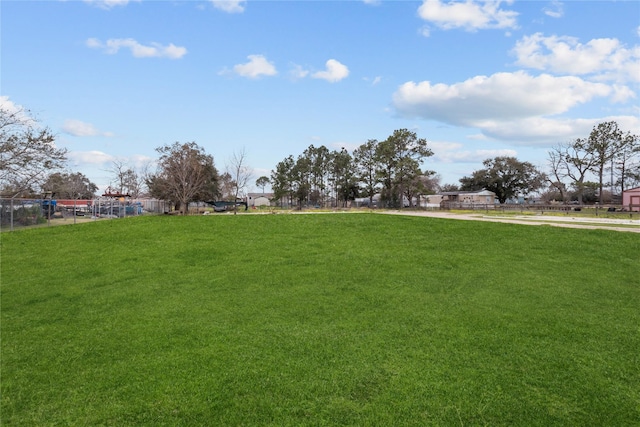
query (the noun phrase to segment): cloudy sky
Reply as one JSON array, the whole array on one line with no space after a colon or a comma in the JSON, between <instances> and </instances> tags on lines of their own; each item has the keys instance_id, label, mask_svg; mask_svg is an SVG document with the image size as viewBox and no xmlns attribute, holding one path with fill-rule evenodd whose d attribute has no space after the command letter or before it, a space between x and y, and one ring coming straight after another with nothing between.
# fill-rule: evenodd
<instances>
[{"instance_id":1,"label":"cloudy sky","mask_svg":"<svg viewBox=\"0 0 640 427\"><path fill-rule=\"evenodd\" d=\"M507 154L545 168L547 151L555 144L587 136L596 123L615 119L624 130L640 133L640 1L405 1L347 0L343 1L51 0L44 1L4 0L1 6L1 49L0 101L5 108L25 107L57 134L57 144L70 150L70 169L82 172L103 189L113 180L108 171L115 160L139 166L155 158L155 148L165 144L194 141L211 153L221 171L234 153L244 149L256 177L267 174L288 155L297 156L310 145L352 149L370 139L383 140L396 129L408 128L427 140L435 154L423 167L439 172L443 183L458 183L458 179L481 167L481 160Z\"/></svg>"}]
</instances>

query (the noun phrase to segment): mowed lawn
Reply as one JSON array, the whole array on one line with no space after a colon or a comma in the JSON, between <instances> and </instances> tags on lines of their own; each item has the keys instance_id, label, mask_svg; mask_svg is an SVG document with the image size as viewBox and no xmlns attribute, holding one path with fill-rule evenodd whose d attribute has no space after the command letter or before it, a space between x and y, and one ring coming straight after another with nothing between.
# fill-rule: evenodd
<instances>
[{"instance_id":1,"label":"mowed lawn","mask_svg":"<svg viewBox=\"0 0 640 427\"><path fill-rule=\"evenodd\" d=\"M167 426L436 425L630 426L640 424L640 235L632 233L366 214L200 216L196 217L142 217L1 234L1 425Z\"/></svg>"}]
</instances>

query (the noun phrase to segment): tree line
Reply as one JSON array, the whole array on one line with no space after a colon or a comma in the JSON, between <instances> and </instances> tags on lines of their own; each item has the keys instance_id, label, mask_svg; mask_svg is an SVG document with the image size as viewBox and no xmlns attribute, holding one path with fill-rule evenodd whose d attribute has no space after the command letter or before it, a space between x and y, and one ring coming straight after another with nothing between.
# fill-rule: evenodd
<instances>
[{"instance_id":1,"label":"tree line","mask_svg":"<svg viewBox=\"0 0 640 427\"><path fill-rule=\"evenodd\" d=\"M277 164L270 177L270 183L276 200L298 206L334 204L338 206L346 206L349 201L359 197L368 197L371 206L375 195L379 193L381 203L387 207L398 207L407 199L410 206L414 197L428 190L429 179L435 172L421 169L422 161L434 153L427 147L427 140L406 129L399 129L383 141L371 139L358 147L351 154L345 149L330 151L324 146L316 147L312 145L296 158L291 155Z\"/></svg>"},{"instance_id":2,"label":"tree line","mask_svg":"<svg viewBox=\"0 0 640 427\"><path fill-rule=\"evenodd\" d=\"M427 146L427 141L406 129L395 130L384 142L372 139L361 145L350 154L346 150L330 151L324 146L316 147L312 145L296 158L291 155L278 163L270 178L262 177L262 185L270 181L276 200L285 200L290 205L323 205L329 198L341 206L358 197L369 199L369 205L373 205L373 196L379 194L381 206L394 208L419 204L421 195L450 191L477 191L485 189L494 192L500 203L539 192L546 202L555 201L565 203L574 200L581 204L585 202L604 202L606 181L613 186L611 193L640 185L640 141L638 136L621 130L615 121L597 124L587 138L578 138L571 142L559 144L548 152L548 171L541 170L531 163L507 155L483 160L484 167L460 179L458 184L442 184L436 172L421 168L422 161L434 154ZM587 180L591 176L597 177L597 182Z\"/></svg>"},{"instance_id":3,"label":"tree line","mask_svg":"<svg viewBox=\"0 0 640 427\"><path fill-rule=\"evenodd\" d=\"M606 185L611 185L610 193L640 185L640 140L637 135L621 130L615 121L597 124L587 137L556 145L548 152L547 171L541 170L532 164L513 157L504 156L484 160L482 168L460 179L458 184L442 184L436 172L422 167L425 160L434 154L427 144L427 140L407 129L397 129L384 140L369 139L351 152L345 149L331 150L324 146L311 145L296 157L289 155L275 166L269 177L261 176L254 183L259 188L271 187L274 201L286 206L345 206L357 198L365 199L373 207L375 195L380 207L399 208L419 205L421 196L444 191L475 191L483 189L493 191L500 202L535 193L540 194L548 201L605 202ZM139 170L118 160L111 163L111 191L137 198L145 196L172 202L176 209L186 213L189 203L218 200L236 201L242 197L252 178L245 149L234 153L222 173L216 168L213 156L195 142L177 142L157 147L158 159L154 166L148 165ZM82 174L65 169L67 149L56 147L54 134L31 117L28 111L0 108L0 187L3 197L31 197L50 190L60 198L79 199L93 197L98 188Z\"/></svg>"}]
</instances>

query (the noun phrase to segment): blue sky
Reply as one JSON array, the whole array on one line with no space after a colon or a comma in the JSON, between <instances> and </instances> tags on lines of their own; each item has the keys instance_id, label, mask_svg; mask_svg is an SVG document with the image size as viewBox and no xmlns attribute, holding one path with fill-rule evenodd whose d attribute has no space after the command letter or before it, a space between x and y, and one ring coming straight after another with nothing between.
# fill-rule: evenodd
<instances>
[{"instance_id":1,"label":"blue sky","mask_svg":"<svg viewBox=\"0 0 640 427\"><path fill-rule=\"evenodd\" d=\"M103 190L113 178L109 170L115 160L139 167L154 160L156 146L193 140L212 154L220 171L236 151L245 150L256 178L267 174L288 155L298 156L310 145L352 149L370 139L383 140L396 129L408 128L427 140L435 154L423 166L440 174L443 183L458 183L458 179L482 167L481 160L507 154L545 168L548 150L555 144L586 136L597 122L616 120L624 130L640 133L640 2L634 1L348 1L243 1L149 0L1 1L0 101L5 108L27 108L57 135L57 144L70 152L70 170L84 173Z\"/></svg>"}]
</instances>

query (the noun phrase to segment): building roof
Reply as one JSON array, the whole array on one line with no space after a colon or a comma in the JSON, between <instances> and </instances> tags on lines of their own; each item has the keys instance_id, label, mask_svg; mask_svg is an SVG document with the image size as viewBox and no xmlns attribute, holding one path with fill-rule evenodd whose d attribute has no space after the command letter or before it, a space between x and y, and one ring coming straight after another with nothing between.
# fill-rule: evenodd
<instances>
[{"instance_id":1,"label":"building roof","mask_svg":"<svg viewBox=\"0 0 640 427\"><path fill-rule=\"evenodd\" d=\"M436 195L448 196L463 195L494 195L495 197L495 193L491 191L484 189L483 190L477 191L461 191L441 192Z\"/></svg>"}]
</instances>

